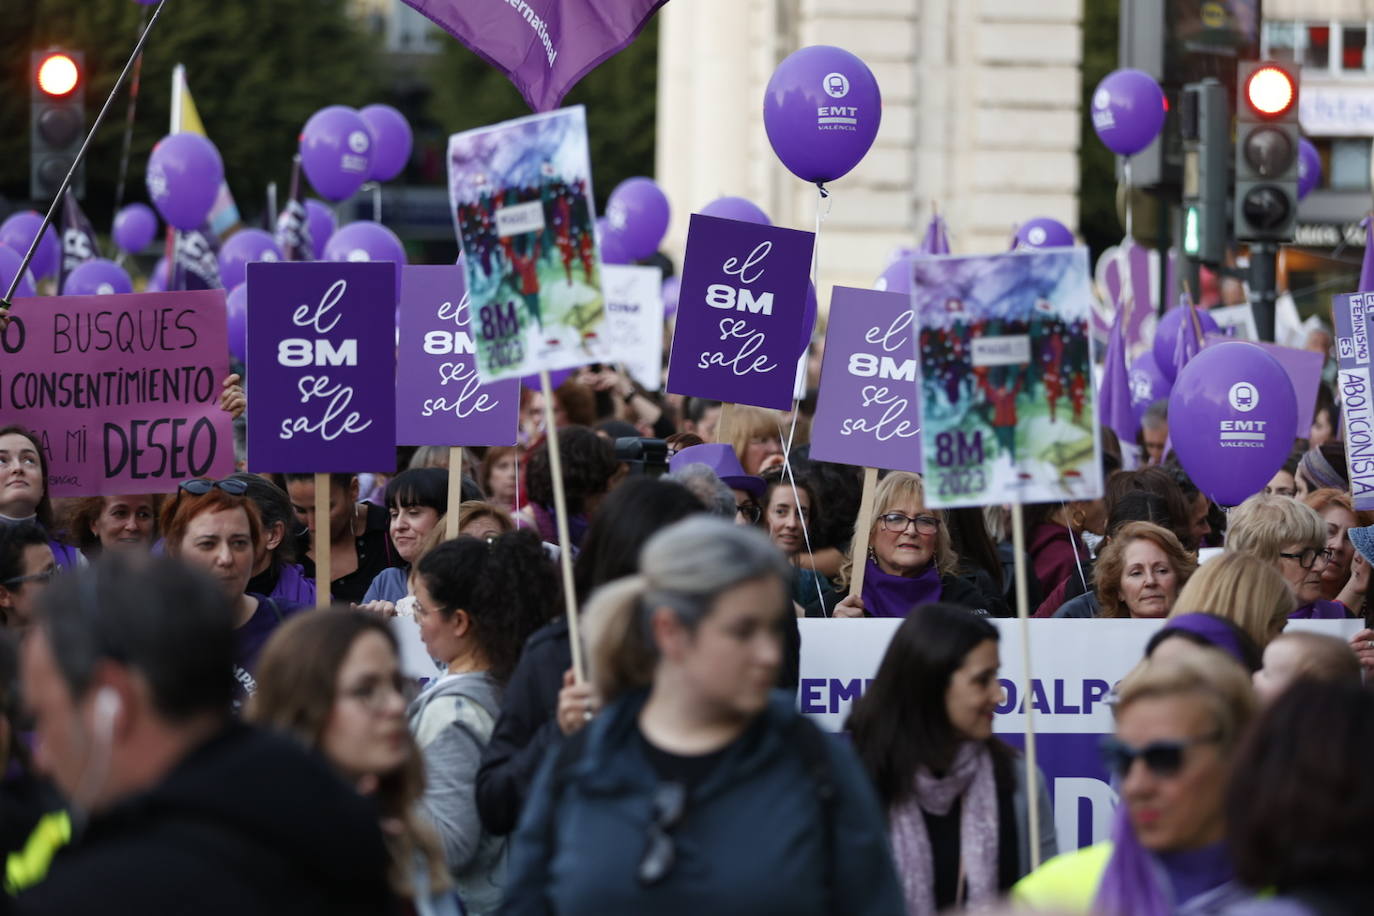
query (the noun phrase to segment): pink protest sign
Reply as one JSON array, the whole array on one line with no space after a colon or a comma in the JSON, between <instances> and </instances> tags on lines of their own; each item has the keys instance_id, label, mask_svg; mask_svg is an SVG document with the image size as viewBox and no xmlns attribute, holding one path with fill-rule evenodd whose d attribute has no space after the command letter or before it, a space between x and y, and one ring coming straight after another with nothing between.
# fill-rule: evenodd
<instances>
[{"instance_id":1,"label":"pink protest sign","mask_svg":"<svg viewBox=\"0 0 1374 916\"><path fill-rule=\"evenodd\" d=\"M52 497L174 492L178 482L195 476L226 476L234 467L231 418L218 407L222 381L229 374L224 290L189 292L15 299L11 323L0 335L0 419L28 427L38 436L49 464L48 492Z\"/></svg>"}]
</instances>

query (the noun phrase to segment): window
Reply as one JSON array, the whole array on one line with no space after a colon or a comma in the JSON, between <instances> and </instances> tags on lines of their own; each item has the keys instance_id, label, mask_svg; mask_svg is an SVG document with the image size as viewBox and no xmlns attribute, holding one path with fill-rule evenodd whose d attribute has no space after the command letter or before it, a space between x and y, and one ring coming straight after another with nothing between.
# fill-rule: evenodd
<instances>
[{"instance_id":1,"label":"window","mask_svg":"<svg viewBox=\"0 0 1374 916\"><path fill-rule=\"evenodd\" d=\"M1371 140L1367 138L1335 139L1331 141L1330 170L1329 187L1340 190L1365 190L1371 187Z\"/></svg>"},{"instance_id":2,"label":"window","mask_svg":"<svg viewBox=\"0 0 1374 916\"><path fill-rule=\"evenodd\" d=\"M1306 24L1304 28L1306 40L1303 61L1304 66L1325 70L1330 69L1330 25Z\"/></svg>"},{"instance_id":3,"label":"window","mask_svg":"<svg viewBox=\"0 0 1374 916\"><path fill-rule=\"evenodd\" d=\"M1366 52L1368 45L1368 33L1366 25L1362 23L1352 24L1343 25L1341 32L1342 36L1340 70L1345 73L1364 72L1366 68Z\"/></svg>"},{"instance_id":4,"label":"window","mask_svg":"<svg viewBox=\"0 0 1374 916\"><path fill-rule=\"evenodd\" d=\"M1299 46L1302 33L1297 22L1271 21L1264 24L1264 39L1265 49L1263 54L1266 59L1296 63L1299 59Z\"/></svg>"}]
</instances>

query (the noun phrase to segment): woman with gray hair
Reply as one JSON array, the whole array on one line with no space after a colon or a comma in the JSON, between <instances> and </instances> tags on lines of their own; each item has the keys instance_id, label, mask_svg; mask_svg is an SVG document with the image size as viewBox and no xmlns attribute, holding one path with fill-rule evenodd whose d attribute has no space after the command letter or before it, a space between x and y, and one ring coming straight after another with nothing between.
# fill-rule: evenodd
<instances>
[{"instance_id":1,"label":"woman with gray hair","mask_svg":"<svg viewBox=\"0 0 1374 916\"><path fill-rule=\"evenodd\" d=\"M791 612L785 588L788 566L760 532L713 518L691 517L655 534L642 549L639 574L610 583L592 596L587 617L593 680L606 708L546 759L513 845L505 913L697 913L719 908L724 900L732 912L889 914L902 911L902 900L886 842L883 814L853 754L800 716L789 698L771 691L782 659L782 624Z\"/></svg>"},{"instance_id":2,"label":"woman with gray hair","mask_svg":"<svg viewBox=\"0 0 1374 916\"><path fill-rule=\"evenodd\" d=\"M1291 589L1298 606L1288 617L1308 619L1345 619L1348 615L1344 605L1321 598L1322 573L1332 559L1333 551L1327 547L1326 524L1314 509L1297 500L1264 494L1257 494L1248 498L1232 512L1229 520L1225 548L1229 552L1244 552L1275 566Z\"/></svg>"}]
</instances>

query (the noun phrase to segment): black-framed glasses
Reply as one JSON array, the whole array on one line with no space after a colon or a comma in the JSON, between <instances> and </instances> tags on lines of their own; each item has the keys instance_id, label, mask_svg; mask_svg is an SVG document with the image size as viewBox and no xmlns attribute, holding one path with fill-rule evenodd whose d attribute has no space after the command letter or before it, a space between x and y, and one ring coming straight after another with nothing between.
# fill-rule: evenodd
<instances>
[{"instance_id":1,"label":"black-framed glasses","mask_svg":"<svg viewBox=\"0 0 1374 916\"><path fill-rule=\"evenodd\" d=\"M227 478L220 480L214 480L207 478L193 478L179 483L177 488L197 497L217 488L231 495L242 496L247 492L248 485L244 480L236 478Z\"/></svg>"},{"instance_id":2,"label":"black-framed glasses","mask_svg":"<svg viewBox=\"0 0 1374 916\"><path fill-rule=\"evenodd\" d=\"M1309 570L1316 564L1318 557L1322 559L1323 566L1329 564L1334 556L1334 551L1329 548L1319 550L1314 548L1307 548L1300 553L1279 552L1278 556L1297 561L1302 569Z\"/></svg>"},{"instance_id":3,"label":"black-framed glasses","mask_svg":"<svg viewBox=\"0 0 1374 916\"><path fill-rule=\"evenodd\" d=\"M653 799L653 819L650 823L646 847L638 868L638 880L647 887L665 879L676 861L675 844L669 832L680 823L685 813L687 788L682 782L662 782L656 788Z\"/></svg>"},{"instance_id":4,"label":"black-framed glasses","mask_svg":"<svg viewBox=\"0 0 1374 916\"><path fill-rule=\"evenodd\" d=\"M1130 771L1136 759L1142 760L1149 771L1157 776L1166 778L1174 776L1182 769L1187 749L1192 746L1220 741L1220 733L1213 734L1191 739L1170 741L1166 740L1152 742L1142 747L1137 748L1113 736L1107 736L1102 739L1100 748L1104 764L1111 774L1124 779Z\"/></svg>"},{"instance_id":5,"label":"black-framed glasses","mask_svg":"<svg viewBox=\"0 0 1374 916\"><path fill-rule=\"evenodd\" d=\"M0 583L7 587L11 588L31 582L41 583L45 584L51 581L57 574L59 570L55 566L41 572L25 575L17 576Z\"/></svg>"},{"instance_id":6,"label":"black-framed glasses","mask_svg":"<svg viewBox=\"0 0 1374 916\"><path fill-rule=\"evenodd\" d=\"M744 518L750 524L757 524L761 519L763 510L761 506L751 501L737 504L736 510L738 515Z\"/></svg>"},{"instance_id":7,"label":"black-framed glasses","mask_svg":"<svg viewBox=\"0 0 1374 916\"><path fill-rule=\"evenodd\" d=\"M928 535L936 533L940 526L940 518L929 515L922 515L913 517L897 512L888 512L879 517L883 530L894 533L904 533L909 526L914 526L917 533Z\"/></svg>"}]
</instances>

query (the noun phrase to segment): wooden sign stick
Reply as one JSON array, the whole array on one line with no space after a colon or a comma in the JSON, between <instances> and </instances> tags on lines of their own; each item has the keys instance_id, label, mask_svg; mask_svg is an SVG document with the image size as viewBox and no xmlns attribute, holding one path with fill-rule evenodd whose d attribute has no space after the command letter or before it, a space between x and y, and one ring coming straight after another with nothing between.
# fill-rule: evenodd
<instances>
[{"instance_id":1,"label":"wooden sign stick","mask_svg":"<svg viewBox=\"0 0 1374 916\"><path fill-rule=\"evenodd\" d=\"M853 554L850 581L850 595L861 598L864 581L874 505L877 480L877 468L865 466L861 499L852 549Z\"/></svg>"},{"instance_id":2,"label":"wooden sign stick","mask_svg":"<svg viewBox=\"0 0 1374 916\"><path fill-rule=\"evenodd\" d=\"M313 534L313 547L315 559L316 608L328 608L331 604L331 586L332 582L331 569L331 531L329 506L331 491L331 474L315 472L314 477L315 530Z\"/></svg>"},{"instance_id":3,"label":"wooden sign stick","mask_svg":"<svg viewBox=\"0 0 1374 916\"><path fill-rule=\"evenodd\" d=\"M1020 620L1024 674L1027 696L1031 693L1031 665L1030 632L1027 591L1027 572L1025 566L1025 538L1022 505L1018 502L1012 505L1013 546L1015 563L1014 577L1018 616ZM1024 755L1028 793L1028 806L1030 841L1029 846L1031 871L1040 866L1040 831L1038 787L1038 773L1032 702L1028 699L1025 709L1025 751Z\"/></svg>"},{"instance_id":4,"label":"wooden sign stick","mask_svg":"<svg viewBox=\"0 0 1374 916\"><path fill-rule=\"evenodd\" d=\"M547 369L539 372L545 411L545 435L548 451L555 505L554 510L558 538L564 597L575 680L580 683L586 680L578 622L578 615L572 564L572 548L568 523L559 445L554 419L554 400L552 388Z\"/></svg>"},{"instance_id":5,"label":"wooden sign stick","mask_svg":"<svg viewBox=\"0 0 1374 916\"><path fill-rule=\"evenodd\" d=\"M445 519L445 539L452 540L458 536L459 526L459 507L462 500L462 472L463 450L462 446L450 446L449 454L447 504Z\"/></svg>"}]
</instances>

